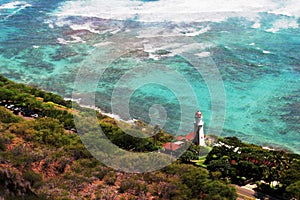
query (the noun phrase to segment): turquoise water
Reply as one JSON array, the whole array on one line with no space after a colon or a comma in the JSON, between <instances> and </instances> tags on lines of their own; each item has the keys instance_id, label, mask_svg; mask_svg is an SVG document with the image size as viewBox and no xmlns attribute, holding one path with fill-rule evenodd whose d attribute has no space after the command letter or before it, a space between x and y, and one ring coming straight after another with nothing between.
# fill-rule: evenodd
<instances>
[{"instance_id":1,"label":"turquoise water","mask_svg":"<svg viewBox=\"0 0 300 200\"><path fill-rule=\"evenodd\" d=\"M232 16L222 21L188 22L169 22L162 20L155 22L139 21L139 15L129 19L103 19L98 16L75 16L68 14L61 16L56 14L68 1L41 2L32 0L15 2L6 0L0 3L0 73L18 82L34 85L46 90L52 91L67 97L71 97L76 77L80 69L86 69L87 75L96 68L105 69L97 84L96 105L107 112L111 112L127 119L118 107L128 106L131 118L141 119L150 122L149 109L155 115L166 114L166 121L159 121L154 122L162 124L164 129L177 134L185 134L192 129L194 112L200 107L204 115L206 131L224 136L236 136L246 141L261 145L285 148L300 153L300 102L300 56L299 50L300 45L299 18L294 16L279 15L263 12L258 13L259 26L253 28L253 20L239 16ZM191 63L179 53L172 55L165 52L166 56L155 52L154 46L162 45L167 52L177 43L197 44L196 48L187 49L186 52L201 54L197 59L208 70L213 61L223 81L226 98L220 100L220 104L212 104L212 95L204 74L199 73ZM117 87L125 95L119 94L118 98L125 100L126 92L133 90L129 102L112 107L112 99ZM96 91L91 87L93 79L85 78L81 89L82 93ZM121 49L134 44L138 45L121 55L116 53ZM153 105L159 105L164 108L160 112L154 109ZM218 74L210 74L211 85ZM212 110L218 116L226 115L216 119L212 118ZM225 120L221 135L217 129ZM144 2L149 5L160 1ZM222 88L217 88L215 91L222 93ZM153 41L150 36L157 35ZM123 76L128 77L121 83ZM153 75L147 80L147 74ZM178 75L183 79L173 78ZM167 66L161 70L160 65ZM223 110L222 102L226 104ZM206 61L207 56L212 60ZM112 61L109 65L105 62ZM144 5L142 1L138 4Z\"/></svg>"}]
</instances>

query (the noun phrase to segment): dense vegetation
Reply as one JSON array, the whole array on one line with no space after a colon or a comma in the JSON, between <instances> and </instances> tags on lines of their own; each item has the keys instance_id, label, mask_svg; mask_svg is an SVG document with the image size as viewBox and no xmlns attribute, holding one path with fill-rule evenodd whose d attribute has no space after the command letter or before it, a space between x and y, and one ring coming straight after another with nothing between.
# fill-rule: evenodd
<instances>
[{"instance_id":1,"label":"dense vegetation","mask_svg":"<svg viewBox=\"0 0 300 200\"><path fill-rule=\"evenodd\" d=\"M14 83L0 76L0 168L0 198L13 199L146 199L236 199L236 189L221 180L212 180L208 170L188 164L176 163L156 172L140 174L130 174L116 171L102 164L94 158L81 142L74 125L73 114L79 116L92 111L88 109L72 109L71 103L54 94L44 92L32 87ZM113 142L122 148L131 151L151 151L161 148L162 144L174 138L162 130L158 130L156 136L139 139L124 133L111 118L98 114L98 121L107 137ZM152 134L154 130L146 129L140 121L135 125L127 125L126 129L137 134ZM182 158L182 162L188 162L189 154ZM193 146L188 150L194 152Z\"/></svg>"},{"instance_id":2,"label":"dense vegetation","mask_svg":"<svg viewBox=\"0 0 300 200\"><path fill-rule=\"evenodd\" d=\"M10 81L2 76L0 76L0 100L1 104L13 110L15 114L22 113L23 116L29 117L36 116L45 117L49 117L57 119L61 122L66 129L71 129L75 128L73 117L71 112L72 102L70 101L66 101L61 97L57 95L47 92L41 91L34 87L30 87L23 84L15 84L14 82Z\"/></svg>"},{"instance_id":3,"label":"dense vegetation","mask_svg":"<svg viewBox=\"0 0 300 200\"><path fill-rule=\"evenodd\" d=\"M227 137L229 138L220 139L219 143L212 149L206 158L205 164L207 164L207 169L221 180L230 180L230 182L242 185L246 183L256 183L258 186L258 190L268 194L283 196L287 198L297 197L299 200L300 190L300 155L288 153L281 151L272 151L266 150L259 146L243 143L235 137Z\"/></svg>"},{"instance_id":4,"label":"dense vegetation","mask_svg":"<svg viewBox=\"0 0 300 200\"><path fill-rule=\"evenodd\" d=\"M73 116L78 117L94 111L84 108L65 100L57 95L41 91L36 88L11 82L0 75L0 198L11 199L151 199L233 199L237 199L236 189L228 184L233 183L243 185L247 183L257 183L259 190L268 193L283 195L286 199L294 197L300 200L300 160L299 155L286 153L282 151L269 151L255 145L246 144L235 138L228 138L220 139L207 156L203 156L211 148L200 148L192 144L177 162L159 171L141 174L130 174L117 171L105 166L94 158L82 143L79 136L80 130L76 129ZM122 124L122 130L118 127L115 120L98 113L97 124L82 127L87 129L83 131L93 140L93 126L100 126L109 140L123 149L130 151L145 152L160 149L163 144L174 139L172 135L167 134L157 127L150 128L138 120L135 124ZM128 135L128 131L135 135L143 134L150 137L138 138ZM194 166L190 161L199 159L198 166ZM131 162L130 159L125 158L117 162ZM203 155L199 158L199 150ZM157 133L154 137L153 132Z\"/></svg>"}]
</instances>

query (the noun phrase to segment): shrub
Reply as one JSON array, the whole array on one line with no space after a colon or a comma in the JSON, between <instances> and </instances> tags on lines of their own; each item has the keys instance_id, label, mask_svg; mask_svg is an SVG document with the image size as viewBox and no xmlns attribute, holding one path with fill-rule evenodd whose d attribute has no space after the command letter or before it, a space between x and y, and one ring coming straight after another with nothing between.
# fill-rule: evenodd
<instances>
[{"instance_id":1,"label":"shrub","mask_svg":"<svg viewBox=\"0 0 300 200\"><path fill-rule=\"evenodd\" d=\"M21 121L22 119L19 117L13 114L8 110L6 108L0 107L0 121L4 123L16 123Z\"/></svg>"},{"instance_id":2,"label":"shrub","mask_svg":"<svg viewBox=\"0 0 300 200\"><path fill-rule=\"evenodd\" d=\"M99 167L99 170L95 172L93 172L93 176L94 176L100 179L101 181L106 175L107 173L108 175L109 169L105 167L101 167L100 169Z\"/></svg>"},{"instance_id":3,"label":"shrub","mask_svg":"<svg viewBox=\"0 0 300 200\"><path fill-rule=\"evenodd\" d=\"M89 168L94 168L98 165L100 164L98 160L94 159L81 159L78 161L81 165L81 166Z\"/></svg>"},{"instance_id":4,"label":"shrub","mask_svg":"<svg viewBox=\"0 0 300 200\"><path fill-rule=\"evenodd\" d=\"M65 147L66 151L70 152L71 156L73 156L75 160L81 159L84 158L92 158L92 156L88 150L87 150L83 144L73 144L69 147Z\"/></svg>"},{"instance_id":5,"label":"shrub","mask_svg":"<svg viewBox=\"0 0 300 200\"><path fill-rule=\"evenodd\" d=\"M39 187L42 183L42 176L40 174L33 172L35 171L29 170L27 171L23 174L25 180L30 182L31 186L35 187L35 188Z\"/></svg>"},{"instance_id":6,"label":"shrub","mask_svg":"<svg viewBox=\"0 0 300 200\"><path fill-rule=\"evenodd\" d=\"M206 200L213 199L224 199L233 200L237 199L236 188L232 187L234 186L226 185L225 183L218 181L208 181L203 187L204 190L207 195L204 199L208 199Z\"/></svg>"},{"instance_id":7,"label":"shrub","mask_svg":"<svg viewBox=\"0 0 300 200\"><path fill-rule=\"evenodd\" d=\"M114 171L110 171L104 178L105 183L109 185L114 185L117 178L116 173Z\"/></svg>"},{"instance_id":8,"label":"shrub","mask_svg":"<svg viewBox=\"0 0 300 200\"><path fill-rule=\"evenodd\" d=\"M125 179L123 179L120 185L119 192L122 193L126 192L128 189L132 188L133 185L130 179L129 180Z\"/></svg>"},{"instance_id":9,"label":"shrub","mask_svg":"<svg viewBox=\"0 0 300 200\"><path fill-rule=\"evenodd\" d=\"M300 199L300 180L298 181L293 183L286 188L286 192L287 192L290 198Z\"/></svg>"},{"instance_id":10,"label":"shrub","mask_svg":"<svg viewBox=\"0 0 300 200\"><path fill-rule=\"evenodd\" d=\"M142 182L136 179L137 178L132 178L126 179L127 178L123 179L120 185L119 192L120 190L120 193L128 192L134 195L145 194L148 190L147 186ZM131 189L132 191L130 192L127 190Z\"/></svg>"},{"instance_id":11,"label":"shrub","mask_svg":"<svg viewBox=\"0 0 300 200\"><path fill-rule=\"evenodd\" d=\"M4 138L0 138L0 151L5 151L6 150L5 139Z\"/></svg>"}]
</instances>

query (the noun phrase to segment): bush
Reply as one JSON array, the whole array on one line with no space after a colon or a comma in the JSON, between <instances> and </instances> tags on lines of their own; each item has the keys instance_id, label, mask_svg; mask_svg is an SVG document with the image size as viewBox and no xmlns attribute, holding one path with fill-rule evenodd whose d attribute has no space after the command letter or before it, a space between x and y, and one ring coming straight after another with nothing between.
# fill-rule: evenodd
<instances>
[{"instance_id":1,"label":"bush","mask_svg":"<svg viewBox=\"0 0 300 200\"><path fill-rule=\"evenodd\" d=\"M100 164L100 162L98 160L94 159L81 159L78 161L80 164L80 165L86 168L94 168Z\"/></svg>"},{"instance_id":2,"label":"bush","mask_svg":"<svg viewBox=\"0 0 300 200\"><path fill-rule=\"evenodd\" d=\"M128 189L132 188L134 184L133 183L131 180L131 179L126 180L128 179L123 179L120 185L119 192L122 193L126 192Z\"/></svg>"},{"instance_id":3,"label":"bush","mask_svg":"<svg viewBox=\"0 0 300 200\"><path fill-rule=\"evenodd\" d=\"M148 190L147 186L142 182L138 180L136 178L130 177L132 178L126 179L126 178L122 180L120 185L119 192L122 193L127 192L133 194L133 195L146 194ZM132 191L129 191L130 190Z\"/></svg>"},{"instance_id":4,"label":"bush","mask_svg":"<svg viewBox=\"0 0 300 200\"><path fill-rule=\"evenodd\" d=\"M286 188L286 192L287 192L289 197L292 198L300 199L300 180L298 181L293 183Z\"/></svg>"},{"instance_id":5,"label":"bush","mask_svg":"<svg viewBox=\"0 0 300 200\"><path fill-rule=\"evenodd\" d=\"M25 180L30 182L31 186L35 187L36 188L40 186L41 186L42 182L42 176L40 174L33 172L35 171L29 170L24 173L24 178Z\"/></svg>"},{"instance_id":6,"label":"bush","mask_svg":"<svg viewBox=\"0 0 300 200\"><path fill-rule=\"evenodd\" d=\"M74 144L69 147L65 147L66 151L70 152L71 156L73 156L75 160L86 158L92 158L92 156L88 150L87 150L83 144Z\"/></svg>"},{"instance_id":7,"label":"bush","mask_svg":"<svg viewBox=\"0 0 300 200\"><path fill-rule=\"evenodd\" d=\"M104 178L105 183L109 185L114 185L117 178L116 173L113 171L112 171L108 173Z\"/></svg>"},{"instance_id":8,"label":"bush","mask_svg":"<svg viewBox=\"0 0 300 200\"><path fill-rule=\"evenodd\" d=\"M211 182L207 182L203 187L204 187L204 190L207 195L204 199L210 200L211 199L224 199L233 200L237 199L236 188L232 187L234 186L226 185L225 183L218 181L209 181Z\"/></svg>"},{"instance_id":9,"label":"bush","mask_svg":"<svg viewBox=\"0 0 300 200\"><path fill-rule=\"evenodd\" d=\"M3 107L0 107L0 121L4 123L16 123L21 121L22 119L19 117L11 113L10 111Z\"/></svg>"},{"instance_id":10,"label":"bush","mask_svg":"<svg viewBox=\"0 0 300 200\"><path fill-rule=\"evenodd\" d=\"M0 151L5 151L6 150L5 139L4 138L0 138Z\"/></svg>"},{"instance_id":11,"label":"bush","mask_svg":"<svg viewBox=\"0 0 300 200\"><path fill-rule=\"evenodd\" d=\"M108 174L109 170L109 169L105 167L101 167L97 170L99 171L93 172L93 176L94 176L100 179L101 180Z\"/></svg>"}]
</instances>

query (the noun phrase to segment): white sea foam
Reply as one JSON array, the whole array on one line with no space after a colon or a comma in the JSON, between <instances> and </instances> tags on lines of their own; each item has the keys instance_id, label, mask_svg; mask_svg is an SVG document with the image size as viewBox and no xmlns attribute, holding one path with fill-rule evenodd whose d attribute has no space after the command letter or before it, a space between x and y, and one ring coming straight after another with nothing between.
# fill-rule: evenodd
<instances>
[{"instance_id":1,"label":"white sea foam","mask_svg":"<svg viewBox=\"0 0 300 200\"><path fill-rule=\"evenodd\" d=\"M70 37L74 40L68 42L72 43L86 43L86 41L84 41L81 37L77 36L72 36Z\"/></svg>"},{"instance_id":2,"label":"white sea foam","mask_svg":"<svg viewBox=\"0 0 300 200\"><path fill-rule=\"evenodd\" d=\"M118 33L121 29L118 25L114 26L111 26L103 27L96 24L96 25L92 22L91 21L87 21L84 23L75 23L69 20L67 20L63 17L59 16L55 22L45 22L54 27L54 24L59 27L68 26L73 30L77 31L78 30L84 30L88 31L92 33L99 34L103 34L107 33L114 34Z\"/></svg>"},{"instance_id":3,"label":"white sea foam","mask_svg":"<svg viewBox=\"0 0 300 200\"><path fill-rule=\"evenodd\" d=\"M190 36L191 37L199 35L205 33L211 29L208 25L207 27L205 27L199 30L198 31L193 29L188 31L189 32L185 33L186 36Z\"/></svg>"},{"instance_id":4,"label":"white sea foam","mask_svg":"<svg viewBox=\"0 0 300 200\"><path fill-rule=\"evenodd\" d=\"M143 50L148 53L149 53L149 58L155 60L160 60L161 58L170 57L174 57L175 55L179 55L183 53L184 52L194 52L195 55L202 58L210 56L210 52L206 51L198 53L199 51L204 50L213 46L213 44L209 43L199 43L187 44L172 42L174 43L168 44L163 44L159 46L152 46L152 44L144 44L144 46ZM170 52L162 55L156 52L160 50L166 50Z\"/></svg>"},{"instance_id":5,"label":"white sea foam","mask_svg":"<svg viewBox=\"0 0 300 200\"><path fill-rule=\"evenodd\" d=\"M64 17L57 17L56 22L55 20L55 25L59 27L62 27L66 25L70 25L73 24L69 21L64 19Z\"/></svg>"},{"instance_id":6,"label":"white sea foam","mask_svg":"<svg viewBox=\"0 0 300 200\"><path fill-rule=\"evenodd\" d=\"M137 38L150 38L161 37L159 38L166 37L170 37L187 36L191 37L199 35L204 33L210 30L210 28L209 26L205 27L197 27L199 28L192 27L186 26L188 25L182 26L179 25L173 29L166 29L157 27L153 27L145 29L139 31L138 34Z\"/></svg>"},{"instance_id":7,"label":"white sea foam","mask_svg":"<svg viewBox=\"0 0 300 200\"><path fill-rule=\"evenodd\" d=\"M197 56L201 58L208 57L212 54L209 52L200 52L202 53L194 54Z\"/></svg>"},{"instance_id":8,"label":"white sea foam","mask_svg":"<svg viewBox=\"0 0 300 200\"><path fill-rule=\"evenodd\" d=\"M65 98L63 99L68 100L70 100L75 102L79 104L80 104L81 107L86 108L92 109L102 114L112 118L118 121L121 121L126 122L130 124L135 124L133 123L137 120L133 118L130 120L123 120L120 116L116 114L110 113L105 112L98 107L89 105L81 104L80 103L81 99Z\"/></svg>"},{"instance_id":9,"label":"white sea foam","mask_svg":"<svg viewBox=\"0 0 300 200\"><path fill-rule=\"evenodd\" d=\"M281 19L279 20L278 20L274 23L272 28L265 30L268 32L276 33L277 32L282 29L294 29L299 28L299 25L296 19Z\"/></svg>"},{"instance_id":10,"label":"white sea foam","mask_svg":"<svg viewBox=\"0 0 300 200\"><path fill-rule=\"evenodd\" d=\"M53 29L54 27L54 25L52 24L48 24L49 28Z\"/></svg>"},{"instance_id":11,"label":"white sea foam","mask_svg":"<svg viewBox=\"0 0 300 200\"><path fill-rule=\"evenodd\" d=\"M268 12L278 14L284 14L290 16L299 16L300 1L298 0L275 1L271 0L238 0L240 1L233 0L191 0L187 1L177 0L164 0L148 2L144 3L140 1L118 0L107 1L105 0L80 0L76 1L68 1L60 7L56 13L56 15L63 16L80 16L97 17L109 19L117 19L119 20L132 19L149 22L155 22L172 21L176 22L207 21L221 21L231 16L243 16L248 18L257 19L257 13L262 12Z\"/></svg>"},{"instance_id":12,"label":"white sea foam","mask_svg":"<svg viewBox=\"0 0 300 200\"><path fill-rule=\"evenodd\" d=\"M92 33L99 34L103 34L108 33L115 34L119 32L120 30L121 29L117 27L113 27L103 30L97 30L97 27L95 26L91 23L86 23L84 24L74 24L70 25L70 28L73 30L86 30Z\"/></svg>"},{"instance_id":13,"label":"white sea foam","mask_svg":"<svg viewBox=\"0 0 300 200\"><path fill-rule=\"evenodd\" d=\"M70 43L65 40L66 39L61 38L57 38L58 43L61 44L67 44Z\"/></svg>"},{"instance_id":14,"label":"white sea foam","mask_svg":"<svg viewBox=\"0 0 300 200\"><path fill-rule=\"evenodd\" d=\"M183 34L178 31L176 31L169 29L164 29L156 27L150 27L152 28L143 29L138 32L138 34L137 38L150 38L161 37L159 38L166 37L171 37L182 36Z\"/></svg>"},{"instance_id":15,"label":"white sea foam","mask_svg":"<svg viewBox=\"0 0 300 200\"><path fill-rule=\"evenodd\" d=\"M62 38L57 38L57 42L60 44L64 44L65 45L71 43L86 43L86 41L84 41L81 37L77 36L72 36L70 37L74 40L66 40Z\"/></svg>"},{"instance_id":16,"label":"white sea foam","mask_svg":"<svg viewBox=\"0 0 300 200\"><path fill-rule=\"evenodd\" d=\"M260 22L258 22L256 21L252 26L252 28L260 28L261 26Z\"/></svg>"},{"instance_id":17,"label":"white sea foam","mask_svg":"<svg viewBox=\"0 0 300 200\"><path fill-rule=\"evenodd\" d=\"M279 4L280 2L280 6L279 6L275 9L270 10L269 13L271 13L279 15L293 16L297 18L299 18L300 16L300 1L298 0L287 0L285 1L278 1Z\"/></svg>"},{"instance_id":18,"label":"white sea foam","mask_svg":"<svg viewBox=\"0 0 300 200\"><path fill-rule=\"evenodd\" d=\"M28 2L22 1L16 1L12 2L0 5L0 13L1 11L1 10L8 9L13 10L13 12L5 17L5 19L7 19L11 17L19 12L24 9L31 6L31 4L26 3Z\"/></svg>"},{"instance_id":19,"label":"white sea foam","mask_svg":"<svg viewBox=\"0 0 300 200\"><path fill-rule=\"evenodd\" d=\"M261 148L271 151L275 151L275 149L271 147L265 146L264 146Z\"/></svg>"},{"instance_id":20,"label":"white sea foam","mask_svg":"<svg viewBox=\"0 0 300 200\"><path fill-rule=\"evenodd\" d=\"M156 55L152 53L149 53L149 58L155 60L160 60L160 56Z\"/></svg>"},{"instance_id":21,"label":"white sea foam","mask_svg":"<svg viewBox=\"0 0 300 200\"><path fill-rule=\"evenodd\" d=\"M49 28L53 29L54 28L54 24L53 21L49 20L47 20L43 23L48 24Z\"/></svg>"},{"instance_id":22,"label":"white sea foam","mask_svg":"<svg viewBox=\"0 0 300 200\"><path fill-rule=\"evenodd\" d=\"M97 30L94 28L93 29L93 24L89 23L84 23L86 24L79 24L81 25L77 24L72 24L70 27L71 29L76 30L87 30L92 33L95 33L100 34L101 32Z\"/></svg>"},{"instance_id":23,"label":"white sea foam","mask_svg":"<svg viewBox=\"0 0 300 200\"><path fill-rule=\"evenodd\" d=\"M24 1L15 1L13 2L12 2L0 5L0 10L5 9L14 9L24 6L28 7L29 6L31 5Z\"/></svg>"},{"instance_id":24,"label":"white sea foam","mask_svg":"<svg viewBox=\"0 0 300 200\"><path fill-rule=\"evenodd\" d=\"M101 42L103 43L98 43L93 45L94 47L98 47L110 45L113 43L111 42Z\"/></svg>"},{"instance_id":25,"label":"white sea foam","mask_svg":"<svg viewBox=\"0 0 300 200\"><path fill-rule=\"evenodd\" d=\"M263 50L263 53L266 54L270 54L272 52L265 50Z\"/></svg>"}]
</instances>

